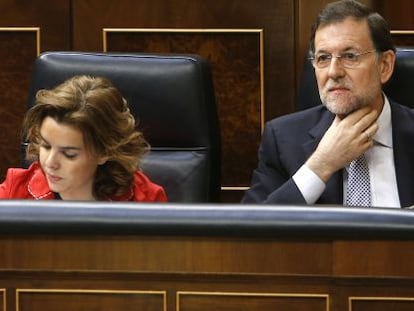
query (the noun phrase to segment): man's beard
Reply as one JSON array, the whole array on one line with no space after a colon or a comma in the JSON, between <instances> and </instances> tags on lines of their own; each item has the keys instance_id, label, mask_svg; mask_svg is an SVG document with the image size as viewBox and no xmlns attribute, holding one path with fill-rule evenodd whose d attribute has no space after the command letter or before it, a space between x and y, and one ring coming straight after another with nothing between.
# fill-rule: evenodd
<instances>
[{"instance_id":1,"label":"man's beard","mask_svg":"<svg viewBox=\"0 0 414 311\"><path fill-rule=\"evenodd\" d=\"M367 104L365 101L360 100L354 96L350 97L348 96L345 98L339 98L343 96L331 96L333 95L323 96L321 94L321 99L322 103L326 106L328 110L334 114L341 116L345 116Z\"/></svg>"},{"instance_id":2,"label":"man's beard","mask_svg":"<svg viewBox=\"0 0 414 311\"><path fill-rule=\"evenodd\" d=\"M344 117L353 112L363 107L371 104L373 100L372 94L368 93L364 97L354 95L349 91L345 94L336 94L330 93L329 89L338 88L344 88L348 90L351 90L351 87L345 82L335 83L337 82L328 82L324 89L324 93L320 92L320 98L322 102L327 108L332 113L341 117Z\"/></svg>"}]
</instances>

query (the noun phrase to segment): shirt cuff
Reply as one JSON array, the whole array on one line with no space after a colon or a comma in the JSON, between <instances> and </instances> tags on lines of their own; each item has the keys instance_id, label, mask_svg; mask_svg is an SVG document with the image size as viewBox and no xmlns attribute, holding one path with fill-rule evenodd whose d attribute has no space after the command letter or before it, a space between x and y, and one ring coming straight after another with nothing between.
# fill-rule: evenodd
<instances>
[{"instance_id":1,"label":"shirt cuff","mask_svg":"<svg viewBox=\"0 0 414 311\"><path fill-rule=\"evenodd\" d=\"M299 190L303 196L307 204L314 204L319 198L325 189L326 185L314 172L305 165L303 165L292 177Z\"/></svg>"}]
</instances>

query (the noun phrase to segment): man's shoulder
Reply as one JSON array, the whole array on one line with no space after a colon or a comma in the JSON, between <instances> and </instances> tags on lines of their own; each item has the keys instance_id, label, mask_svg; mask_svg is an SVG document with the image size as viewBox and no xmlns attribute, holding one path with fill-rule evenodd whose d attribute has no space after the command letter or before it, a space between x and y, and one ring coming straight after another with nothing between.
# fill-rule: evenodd
<instances>
[{"instance_id":1,"label":"man's shoulder","mask_svg":"<svg viewBox=\"0 0 414 311\"><path fill-rule=\"evenodd\" d=\"M406 120L406 119L414 121L414 109L410 107L400 104L390 99L389 101L390 103L392 118L393 120L400 121Z\"/></svg>"}]
</instances>

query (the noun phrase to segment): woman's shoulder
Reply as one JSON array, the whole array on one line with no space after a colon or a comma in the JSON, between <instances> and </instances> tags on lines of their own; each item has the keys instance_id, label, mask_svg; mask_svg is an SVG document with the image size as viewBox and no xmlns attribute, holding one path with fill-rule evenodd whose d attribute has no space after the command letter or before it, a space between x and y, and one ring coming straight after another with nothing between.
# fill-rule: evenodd
<instances>
[{"instance_id":1,"label":"woman's shoulder","mask_svg":"<svg viewBox=\"0 0 414 311\"><path fill-rule=\"evenodd\" d=\"M31 183L35 183L37 187L44 186L42 185L46 183L39 183L39 180L34 181L35 178L39 179L39 177L43 176L42 171L38 162L34 162L27 168L9 168L7 171L6 178L0 186L0 198L33 198L34 196L29 189Z\"/></svg>"},{"instance_id":2,"label":"woman's shoulder","mask_svg":"<svg viewBox=\"0 0 414 311\"><path fill-rule=\"evenodd\" d=\"M134 175L133 196L134 196L133 201L153 202L166 202L167 198L163 187L151 181L150 178L141 171L136 171Z\"/></svg>"},{"instance_id":3,"label":"woman's shoulder","mask_svg":"<svg viewBox=\"0 0 414 311\"><path fill-rule=\"evenodd\" d=\"M41 171L41 170L40 166L38 162L34 162L27 168L21 168L17 167L9 168L7 171L6 176L6 180L8 179L12 179L15 181L25 182L25 181L29 182L33 176L37 173Z\"/></svg>"},{"instance_id":4,"label":"woman's shoulder","mask_svg":"<svg viewBox=\"0 0 414 311\"><path fill-rule=\"evenodd\" d=\"M116 201L124 201L147 202L167 202L167 197L163 187L151 181L149 177L145 175L142 171L136 171L134 174L133 184L131 188L128 192L121 195L115 196L110 199Z\"/></svg>"}]
</instances>

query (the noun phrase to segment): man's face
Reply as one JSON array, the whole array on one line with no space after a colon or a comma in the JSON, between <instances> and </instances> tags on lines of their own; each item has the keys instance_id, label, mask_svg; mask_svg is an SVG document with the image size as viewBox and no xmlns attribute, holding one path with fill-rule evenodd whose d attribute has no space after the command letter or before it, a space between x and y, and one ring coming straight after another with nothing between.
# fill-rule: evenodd
<instances>
[{"instance_id":1,"label":"man's face","mask_svg":"<svg viewBox=\"0 0 414 311\"><path fill-rule=\"evenodd\" d=\"M346 68L343 64L341 59L333 57L329 65L325 68L315 68L316 75L321 101L333 113L342 116L346 115L362 106L369 105L381 112L383 102L382 97L382 73L381 56L374 52L360 55L358 65L352 68ZM315 34L315 56L324 54L337 56L347 52L356 54L369 52L375 49L372 42L368 25L366 21L357 21L351 18L344 19L344 21L324 26L318 29Z\"/></svg>"}]
</instances>

